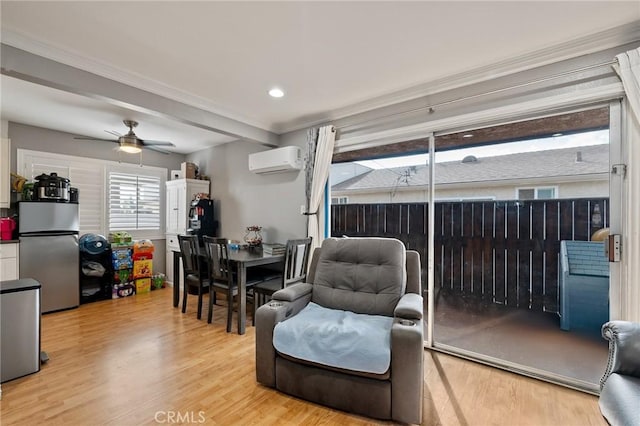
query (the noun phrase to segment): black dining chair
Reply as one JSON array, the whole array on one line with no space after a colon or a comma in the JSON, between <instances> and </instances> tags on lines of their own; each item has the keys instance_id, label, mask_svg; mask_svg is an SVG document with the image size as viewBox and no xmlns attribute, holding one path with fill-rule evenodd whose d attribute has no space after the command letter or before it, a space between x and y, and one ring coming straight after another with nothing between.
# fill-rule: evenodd
<instances>
[{"instance_id":1,"label":"black dining chair","mask_svg":"<svg viewBox=\"0 0 640 426\"><path fill-rule=\"evenodd\" d=\"M208 273L210 278L208 323L211 323L213 319L213 306L216 299L216 293L221 293L225 294L227 302L227 332L231 331L233 311L233 303L234 297L238 294L237 277L229 258L227 239L204 236L203 239L205 249L208 268ZM246 286L247 291L260 280L247 279Z\"/></svg>"},{"instance_id":2,"label":"black dining chair","mask_svg":"<svg viewBox=\"0 0 640 426\"><path fill-rule=\"evenodd\" d=\"M197 314L197 318L201 320L202 308L202 300L205 289L209 287L209 281L207 277L207 272L203 267L201 260L198 237L195 235L178 235L180 249L183 266L183 298L182 313L186 313L187 301L187 297L189 293L189 287L193 287L197 288L198 301Z\"/></svg>"},{"instance_id":3,"label":"black dining chair","mask_svg":"<svg viewBox=\"0 0 640 426\"><path fill-rule=\"evenodd\" d=\"M253 302L254 307L253 312L253 325L255 325L255 314L258 307L267 302L267 299L277 291L291 284L305 280L307 275L307 267L312 237L301 239L288 240L286 246L283 274L281 276L266 280L253 286Z\"/></svg>"}]
</instances>

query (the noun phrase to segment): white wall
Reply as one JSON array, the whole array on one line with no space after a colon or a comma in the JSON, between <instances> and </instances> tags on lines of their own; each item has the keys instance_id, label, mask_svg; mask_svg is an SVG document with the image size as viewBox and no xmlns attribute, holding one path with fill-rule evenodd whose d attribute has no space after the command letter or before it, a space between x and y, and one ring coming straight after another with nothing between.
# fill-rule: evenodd
<instances>
[{"instance_id":1,"label":"white wall","mask_svg":"<svg viewBox=\"0 0 640 426\"><path fill-rule=\"evenodd\" d=\"M215 200L217 215L220 225L220 236L230 239L242 240L246 232L245 228L250 225L259 225L263 227L263 237L265 242L285 242L289 239L306 237L306 217L300 214L300 206L305 204L304 184L305 176L304 170L268 175L258 175L248 171L248 154L269 149L254 143L243 141L236 141L231 143L201 151L188 155L186 160L198 164L200 171L211 178L211 195ZM280 146L296 145L301 147L306 156L306 131L287 138Z\"/></svg>"}]
</instances>

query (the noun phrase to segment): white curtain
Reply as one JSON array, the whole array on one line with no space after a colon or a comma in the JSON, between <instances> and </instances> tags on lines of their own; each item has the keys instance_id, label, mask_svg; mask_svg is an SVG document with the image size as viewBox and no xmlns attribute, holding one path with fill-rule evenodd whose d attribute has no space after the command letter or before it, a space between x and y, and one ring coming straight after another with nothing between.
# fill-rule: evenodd
<instances>
[{"instance_id":1,"label":"white curtain","mask_svg":"<svg viewBox=\"0 0 640 426\"><path fill-rule=\"evenodd\" d=\"M326 183L328 179L333 154L335 139L335 130L332 125L320 127L315 152L315 159L313 165L313 174L311 184L310 198L309 205L308 236L312 237L311 254L315 248L320 246L324 237L324 223L320 223L320 212L324 205L323 201Z\"/></svg>"},{"instance_id":2,"label":"white curtain","mask_svg":"<svg viewBox=\"0 0 640 426\"><path fill-rule=\"evenodd\" d=\"M640 215L640 48L616 56L617 62L614 68L622 81L626 96L625 103L626 116L624 117L623 138L623 152L626 152L627 173L625 183L623 212L624 232L622 246L621 308L620 319L640 322L640 271Z\"/></svg>"}]
</instances>

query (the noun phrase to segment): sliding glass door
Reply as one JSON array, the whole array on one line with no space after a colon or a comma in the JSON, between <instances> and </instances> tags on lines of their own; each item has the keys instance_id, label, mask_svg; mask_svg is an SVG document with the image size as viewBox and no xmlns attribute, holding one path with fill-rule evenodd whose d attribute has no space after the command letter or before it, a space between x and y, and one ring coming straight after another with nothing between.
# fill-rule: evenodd
<instances>
[{"instance_id":1,"label":"sliding glass door","mask_svg":"<svg viewBox=\"0 0 640 426\"><path fill-rule=\"evenodd\" d=\"M334 164L332 175L332 236L387 236L401 239L409 249L419 250L422 260L427 346L593 392L606 364L607 346L599 334L600 325L609 318L609 288L616 285L616 265L605 261L602 241L610 230L618 227L619 191L610 192L610 165L619 153L619 131L615 124L619 105L605 106L513 123L458 132L445 132L411 141L414 155L378 155L370 150L362 156L370 160Z\"/></svg>"},{"instance_id":2,"label":"sliding glass door","mask_svg":"<svg viewBox=\"0 0 640 426\"><path fill-rule=\"evenodd\" d=\"M595 392L607 361L607 345L600 335L600 328L609 318L610 265L605 257L603 241L609 233L612 208L609 177L612 137L609 124L610 109L605 107L592 110L517 123L522 130L520 137L476 143L471 142L479 135L485 139L497 128L466 131L459 136L468 140L467 144L438 152L436 137L434 244L434 297L433 347L531 375ZM539 125L545 133L535 131Z\"/></svg>"}]
</instances>

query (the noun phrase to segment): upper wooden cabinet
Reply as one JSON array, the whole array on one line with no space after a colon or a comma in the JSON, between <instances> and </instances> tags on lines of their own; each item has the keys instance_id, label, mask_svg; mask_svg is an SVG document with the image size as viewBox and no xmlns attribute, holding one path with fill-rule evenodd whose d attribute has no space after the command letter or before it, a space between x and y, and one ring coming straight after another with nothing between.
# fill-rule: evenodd
<instances>
[{"instance_id":1,"label":"upper wooden cabinet","mask_svg":"<svg viewBox=\"0 0 640 426\"><path fill-rule=\"evenodd\" d=\"M10 170L10 160L11 156L10 143L10 139L0 138L0 208L9 208L10 204L11 185Z\"/></svg>"}]
</instances>

